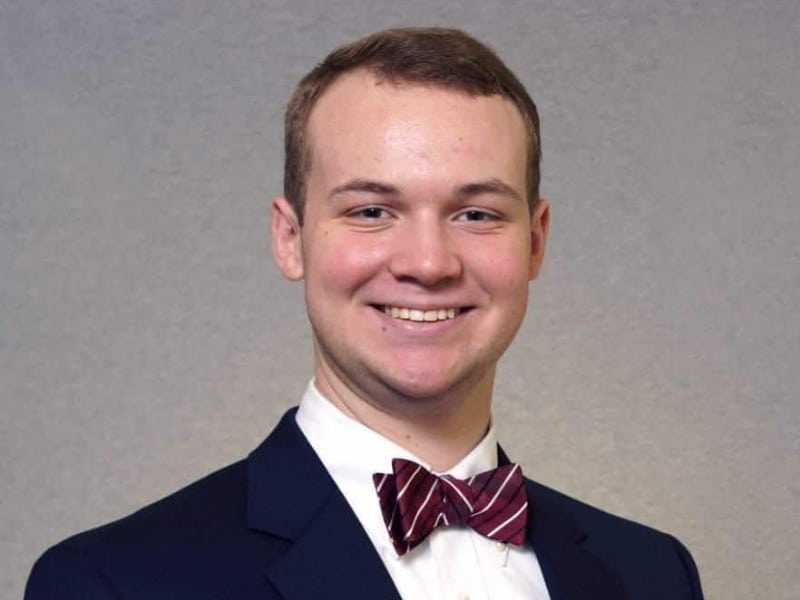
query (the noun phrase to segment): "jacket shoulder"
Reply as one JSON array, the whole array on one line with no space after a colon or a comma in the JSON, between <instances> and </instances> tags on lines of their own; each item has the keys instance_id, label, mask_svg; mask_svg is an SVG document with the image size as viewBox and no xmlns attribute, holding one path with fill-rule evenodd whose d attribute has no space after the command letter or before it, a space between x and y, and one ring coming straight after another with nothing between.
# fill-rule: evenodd
<instances>
[{"instance_id":1,"label":"jacket shoulder","mask_svg":"<svg viewBox=\"0 0 800 600\"><path fill-rule=\"evenodd\" d=\"M135 541L145 542L169 539L173 541L189 538L195 539L199 531L229 526L232 520L244 519L245 467L244 461L239 461L206 476L167 496L148 505L121 519L73 536L59 544L76 549L104 548L109 549L122 544L128 545Z\"/></svg>"},{"instance_id":2,"label":"jacket shoulder","mask_svg":"<svg viewBox=\"0 0 800 600\"><path fill-rule=\"evenodd\" d=\"M688 598L699 600L703 598L697 569L691 554L681 542L670 534L606 511L541 484L528 480L528 487L533 506L534 520L537 513L568 523L577 541L592 554L620 574L630 597ZM652 590L658 590L657 597Z\"/></svg>"},{"instance_id":3,"label":"jacket shoulder","mask_svg":"<svg viewBox=\"0 0 800 600\"><path fill-rule=\"evenodd\" d=\"M189 580L203 580L196 575L213 564L218 570L221 563L236 560L248 545L249 532L246 522L246 462L240 461L207 476L174 493L114 522L77 534L48 549L36 562L29 577L26 589L26 600L49 598L114 598L128 590L139 590L141 597L169 597L177 585ZM148 593L144 587L155 585Z\"/></svg>"},{"instance_id":4,"label":"jacket shoulder","mask_svg":"<svg viewBox=\"0 0 800 600\"><path fill-rule=\"evenodd\" d=\"M35 563L29 577L24 596L25 600L41 600L55 598L90 598L98 600L117 598L117 592L101 571L96 568L87 555L72 548L67 543L61 543L47 550Z\"/></svg>"}]
</instances>

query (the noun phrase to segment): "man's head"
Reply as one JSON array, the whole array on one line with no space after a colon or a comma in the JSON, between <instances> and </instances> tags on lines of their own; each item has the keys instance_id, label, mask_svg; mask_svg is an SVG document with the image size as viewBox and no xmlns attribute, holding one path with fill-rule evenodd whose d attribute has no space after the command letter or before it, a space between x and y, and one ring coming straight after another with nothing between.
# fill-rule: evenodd
<instances>
[{"instance_id":1,"label":"man's head","mask_svg":"<svg viewBox=\"0 0 800 600\"><path fill-rule=\"evenodd\" d=\"M367 70L379 80L400 85L405 84L422 85L458 91L473 96L501 96L511 101L520 112L527 132L527 199L531 209L539 199L540 166L541 156L538 113L535 105L522 84L493 51L477 40L459 30L440 28L406 28L381 31L336 49L300 81L288 105L285 117L285 145L284 196L291 202L301 225L303 221L307 176L313 160L314 139L310 139L308 124L311 112L324 92L342 75L360 69Z\"/></svg>"},{"instance_id":2,"label":"man's head","mask_svg":"<svg viewBox=\"0 0 800 600\"><path fill-rule=\"evenodd\" d=\"M410 30L372 36L378 45L388 36L396 52L404 49L403 73L416 73L414 81L366 65L336 72L306 100L295 98L293 104L306 104L295 161L289 170L303 175L288 184L293 198L281 197L273 202L273 251L279 267L287 279L304 280L306 304L314 335L316 381L325 396L365 410L357 417L377 430L386 414L459 414L464 428L479 430L486 426L496 364L519 328L527 309L528 285L541 268L548 225L548 204L530 189L538 185L538 144L532 152L531 141L539 135L534 112L521 112L516 96L481 91L503 88L479 62L451 72L473 71L481 76L450 78L462 83L434 84L420 74L434 71L444 78L446 61L433 50L437 47L451 62L470 61L453 49L464 44L496 66L500 61L471 38L448 30ZM304 199L304 223L296 206L298 197ZM347 48L363 49L368 43L358 42ZM414 39L405 45L393 37Z\"/></svg>"}]
</instances>

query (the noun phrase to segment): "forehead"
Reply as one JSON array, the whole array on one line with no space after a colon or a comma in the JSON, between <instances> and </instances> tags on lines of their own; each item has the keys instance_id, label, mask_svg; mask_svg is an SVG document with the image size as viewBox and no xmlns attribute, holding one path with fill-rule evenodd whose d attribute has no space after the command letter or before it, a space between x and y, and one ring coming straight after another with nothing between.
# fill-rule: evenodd
<instances>
[{"instance_id":1,"label":"forehead","mask_svg":"<svg viewBox=\"0 0 800 600\"><path fill-rule=\"evenodd\" d=\"M527 134L522 116L514 103L499 95L475 96L459 90L433 85L381 80L368 71L361 69L343 75L331 84L320 97L309 118L308 133L312 173L319 167L352 162L378 167L380 163L408 163L413 157L417 165L427 157L429 164L451 162L456 154L462 163L525 170Z\"/></svg>"}]
</instances>

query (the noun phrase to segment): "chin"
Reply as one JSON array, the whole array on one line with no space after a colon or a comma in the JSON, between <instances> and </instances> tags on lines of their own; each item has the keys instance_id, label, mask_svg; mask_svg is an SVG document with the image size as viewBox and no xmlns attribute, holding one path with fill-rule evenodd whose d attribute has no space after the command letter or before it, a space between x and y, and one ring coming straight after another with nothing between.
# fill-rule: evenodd
<instances>
[{"instance_id":1,"label":"chin","mask_svg":"<svg viewBox=\"0 0 800 600\"><path fill-rule=\"evenodd\" d=\"M470 389L475 387L478 381L467 381L462 377L455 376L443 377L442 369L431 373L428 368L417 372L394 373L380 382L388 389L393 396L405 404L404 400L421 408L428 406L439 405L449 399L459 398L468 395Z\"/></svg>"}]
</instances>

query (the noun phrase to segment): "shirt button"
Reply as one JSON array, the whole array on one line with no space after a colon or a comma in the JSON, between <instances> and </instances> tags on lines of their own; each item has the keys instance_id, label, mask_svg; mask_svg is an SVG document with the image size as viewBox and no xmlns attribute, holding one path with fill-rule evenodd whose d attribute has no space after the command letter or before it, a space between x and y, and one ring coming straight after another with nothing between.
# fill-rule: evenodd
<instances>
[{"instance_id":1,"label":"shirt button","mask_svg":"<svg viewBox=\"0 0 800 600\"><path fill-rule=\"evenodd\" d=\"M507 545L504 543L500 541L496 541L495 544L495 548L499 551L503 551L506 549Z\"/></svg>"}]
</instances>

